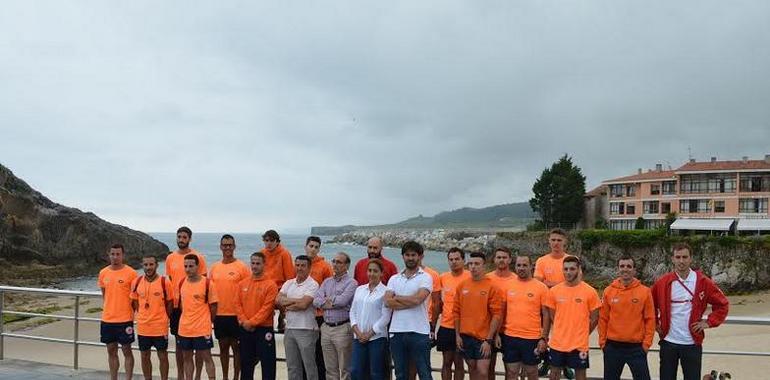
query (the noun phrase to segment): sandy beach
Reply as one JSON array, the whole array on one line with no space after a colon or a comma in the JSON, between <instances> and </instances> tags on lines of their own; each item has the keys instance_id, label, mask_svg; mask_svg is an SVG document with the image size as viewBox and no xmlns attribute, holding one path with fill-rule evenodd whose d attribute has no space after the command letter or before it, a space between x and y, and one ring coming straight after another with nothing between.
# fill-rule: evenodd
<instances>
[{"instance_id":1,"label":"sandy beach","mask_svg":"<svg viewBox=\"0 0 770 380\"><path fill-rule=\"evenodd\" d=\"M770 341L770 326L743 326L726 324L714 329L708 330L703 350L744 351L767 351L766 342ZM5 357L71 366L73 361L73 350L71 345L10 338L5 338ZM758 374L770 371L770 361L765 357L710 355L704 355L703 366L704 373L712 369L731 372L733 379L756 379L762 377ZM74 322L66 320L35 326L35 319L7 324L6 330L21 334L44 336L53 338L72 339ZM750 295L731 296L731 316L745 316L770 318L770 290ZM103 347L80 346L79 359L81 368L106 369L106 354ZM80 340L98 342L99 338L99 322L80 322ZM600 350L591 350L589 376L602 377L602 359ZM651 352L648 356L653 377L657 377L658 369L658 352ZM93 299L80 307L82 311L100 306L100 300ZM279 358L284 356L282 337L277 336L277 351ZM73 304L71 299L50 300L45 304L56 303L65 306ZM440 366L440 354L434 351L432 355L432 361L434 368ZM286 379L286 367L280 362L278 368L279 379ZM137 361L134 371L137 379L141 377L137 351L135 357ZM73 309L63 309L55 313L72 316ZM221 369L217 358L215 358L218 379L222 378ZM83 313L84 316L99 318L99 312ZM590 338L592 346L596 345L597 335L595 331ZM171 377L176 373L172 359ZM626 369L623 376L630 379L630 372ZM502 369L502 359L498 358L498 369ZM158 363L154 357L155 369ZM214 347L214 352L218 352L218 348ZM658 347L656 342L652 348Z\"/></svg>"}]
</instances>

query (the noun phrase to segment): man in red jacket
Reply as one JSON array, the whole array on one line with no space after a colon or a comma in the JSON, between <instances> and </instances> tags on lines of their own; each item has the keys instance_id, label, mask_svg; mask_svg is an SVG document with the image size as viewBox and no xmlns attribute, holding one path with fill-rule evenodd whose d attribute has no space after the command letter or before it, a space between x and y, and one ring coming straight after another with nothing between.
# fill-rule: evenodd
<instances>
[{"instance_id":1,"label":"man in red jacket","mask_svg":"<svg viewBox=\"0 0 770 380\"><path fill-rule=\"evenodd\" d=\"M660 339L660 379L665 380L676 380L679 362L681 362L684 380L701 380L702 343L705 329L719 326L726 318L729 308L729 302L723 293L713 281L700 272L691 269L692 258L690 245L684 243L676 243L673 248L672 260L674 265L674 272L666 273L653 284L652 291L657 323L657 329ZM712 305L712 311L706 320L702 319L708 305Z\"/></svg>"}]
</instances>

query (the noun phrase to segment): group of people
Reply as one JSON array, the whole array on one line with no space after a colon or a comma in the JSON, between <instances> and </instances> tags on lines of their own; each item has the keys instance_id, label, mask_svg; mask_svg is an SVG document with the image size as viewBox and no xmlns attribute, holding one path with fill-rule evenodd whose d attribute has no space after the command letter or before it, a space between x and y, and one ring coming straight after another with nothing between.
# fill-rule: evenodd
<instances>
[{"instance_id":1,"label":"group of people","mask_svg":"<svg viewBox=\"0 0 770 380\"><path fill-rule=\"evenodd\" d=\"M182 226L177 232L177 249L166 257L165 275L159 275L157 257L144 256L141 276L123 262L124 247L116 243L109 251L110 265L99 273L98 284L104 296L100 341L106 343L111 377L117 379L120 349L123 353L126 378L131 379L134 361L131 348L135 322L144 379L152 379L151 348L156 348L161 380L169 377L168 332L176 337L176 365L179 379L200 379L204 368L210 380L216 377L211 351L214 336L218 340L223 377L229 380L231 355L233 379L253 379L256 364L261 365L262 379L276 379L276 332L283 334L288 379L390 379L392 365L396 379L432 379L430 353L433 346L442 354L441 380L464 379L466 371L472 380L494 379L497 354L502 354L506 379L537 379L539 373L555 380L563 375L585 380L589 361L589 335L598 327L606 379L619 379L625 365L629 366L634 379L650 379L647 355L656 330L660 339L660 379L675 379L680 365L686 380L700 379L703 331L723 323L730 303L712 280L692 268L692 249L684 243L672 247L673 271L664 275L649 289L636 278L636 261L625 255L617 260L618 277L604 291L601 299L595 289L583 281L583 261L565 251L568 234L556 228L548 236L550 250L533 263L528 255L515 255L506 247L497 248L493 257L495 269L487 274L486 254L453 248L446 253L450 271L440 274L423 264L424 248L412 240L401 246L403 269L382 255L383 241L375 236L367 242L367 256L357 262L350 274L351 258L343 252L336 253L329 264L320 254L321 238L308 236L303 254L293 258L273 229L262 234L264 249L250 255L248 265L235 258L235 238L227 234L220 239L222 258L208 269L203 255L190 247L192 230ZM702 319L708 305L713 309L706 319Z\"/></svg>"}]
</instances>

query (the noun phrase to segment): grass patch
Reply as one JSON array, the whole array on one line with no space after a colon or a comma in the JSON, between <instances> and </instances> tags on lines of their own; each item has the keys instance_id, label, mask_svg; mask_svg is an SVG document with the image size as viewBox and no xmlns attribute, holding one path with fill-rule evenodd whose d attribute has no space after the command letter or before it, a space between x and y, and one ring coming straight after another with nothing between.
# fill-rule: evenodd
<instances>
[{"instance_id":1,"label":"grass patch","mask_svg":"<svg viewBox=\"0 0 770 380\"><path fill-rule=\"evenodd\" d=\"M93 307L85 310L85 312L90 314L91 313L97 313L102 311L104 310L100 307Z\"/></svg>"},{"instance_id":2,"label":"grass patch","mask_svg":"<svg viewBox=\"0 0 770 380\"><path fill-rule=\"evenodd\" d=\"M26 312L42 314L48 314L63 310L65 308L55 305L51 305L51 306L36 308L35 309L19 310L21 312ZM3 319L4 323L9 323L22 321L37 317L21 315L3 315ZM58 319L52 318L45 318L48 319L56 320Z\"/></svg>"}]
</instances>

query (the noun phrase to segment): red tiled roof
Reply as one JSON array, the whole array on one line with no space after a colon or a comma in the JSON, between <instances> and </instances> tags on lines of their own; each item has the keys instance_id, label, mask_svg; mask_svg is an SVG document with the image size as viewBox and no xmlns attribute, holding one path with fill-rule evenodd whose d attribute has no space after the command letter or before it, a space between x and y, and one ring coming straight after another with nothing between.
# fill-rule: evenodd
<instances>
[{"instance_id":1,"label":"red tiled roof","mask_svg":"<svg viewBox=\"0 0 770 380\"><path fill-rule=\"evenodd\" d=\"M604 182L621 182L634 181L647 180L662 179L660 180L672 179L675 175L675 170L666 170L664 171L651 171L633 175L606 180Z\"/></svg>"},{"instance_id":2,"label":"red tiled roof","mask_svg":"<svg viewBox=\"0 0 770 380\"><path fill-rule=\"evenodd\" d=\"M764 160L747 160L746 162L742 161L737 161L693 162L689 162L676 169L677 172L688 171L701 171L705 172L712 171L735 170L770 170L770 164Z\"/></svg>"},{"instance_id":3,"label":"red tiled roof","mask_svg":"<svg viewBox=\"0 0 770 380\"><path fill-rule=\"evenodd\" d=\"M585 193L584 197L593 197L598 196L604 194L602 193L606 194L607 190L607 186L605 185L600 185Z\"/></svg>"}]
</instances>

